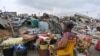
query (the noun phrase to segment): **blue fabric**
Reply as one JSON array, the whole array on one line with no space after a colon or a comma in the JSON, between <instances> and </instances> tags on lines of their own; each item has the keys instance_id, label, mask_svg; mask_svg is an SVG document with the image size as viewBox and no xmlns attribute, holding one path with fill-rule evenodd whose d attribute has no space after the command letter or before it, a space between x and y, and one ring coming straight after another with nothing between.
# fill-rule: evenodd
<instances>
[{"instance_id":1,"label":"blue fabric","mask_svg":"<svg viewBox=\"0 0 100 56\"><path fill-rule=\"evenodd\" d=\"M16 45L14 47L14 51L18 51L16 50L21 49L23 51L25 51L27 49L25 45L20 45L22 46Z\"/></svg>"}]
</instances>

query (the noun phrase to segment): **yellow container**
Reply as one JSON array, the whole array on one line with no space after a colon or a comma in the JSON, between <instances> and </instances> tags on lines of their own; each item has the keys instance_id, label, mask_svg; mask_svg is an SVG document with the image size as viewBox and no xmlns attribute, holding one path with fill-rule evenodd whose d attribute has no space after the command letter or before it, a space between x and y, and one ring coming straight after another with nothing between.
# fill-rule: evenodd
<instances>
[{"instance_id":1,"label":"yellow container","mask_svg":"<svg viewBox=\"0 0 100 56\"><path fill-rule=\"evenodd\" d=\"M49 49L48 48L48 44L44 45L40 45L40 49L43 50Z\"/></svg>"}]
</instances>

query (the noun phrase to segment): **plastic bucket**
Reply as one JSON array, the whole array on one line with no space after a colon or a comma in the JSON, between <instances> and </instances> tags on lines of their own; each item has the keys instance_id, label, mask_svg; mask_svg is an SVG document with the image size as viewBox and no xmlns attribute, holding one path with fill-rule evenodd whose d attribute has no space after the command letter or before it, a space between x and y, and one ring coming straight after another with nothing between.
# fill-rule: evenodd
<instances>
[{"instance_id":1,"label":"plastic bucket","mask_svg":"<svg viewBox=\"0 0 100 56\"><path fill-rule=\"evenodd\" d=\"M44 45L40 45L40 49L43 50L49 49L48 48L48 44Z\"/></svg>"}]
</instances>

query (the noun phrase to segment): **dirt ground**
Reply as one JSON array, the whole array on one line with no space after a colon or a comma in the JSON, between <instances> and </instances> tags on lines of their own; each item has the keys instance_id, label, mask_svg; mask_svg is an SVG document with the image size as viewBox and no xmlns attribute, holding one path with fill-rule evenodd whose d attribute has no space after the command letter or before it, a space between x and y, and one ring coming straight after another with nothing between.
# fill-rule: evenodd
<instances>
[{"instance_id":1,"label":"dirt ground","mask_svg":"<svg viewBox=\"0 0 100 56\"><path fill-rule=\"evenodd\" d=\"M37 51L34 51L30 50L29 52L28 50L28 56L39 56Z\"/></svg>"},{"instance_id":2,"label":"dirt ground","mask_svg":"<svg viewBox=\"0 0 100 56\"><path fill-rule=\"evenodd\" d=\"M90 55L91 56L100 56L100 51L95 50L95 46L91 46L90 51L89 49Z\"/></svg>"}]
</instances>

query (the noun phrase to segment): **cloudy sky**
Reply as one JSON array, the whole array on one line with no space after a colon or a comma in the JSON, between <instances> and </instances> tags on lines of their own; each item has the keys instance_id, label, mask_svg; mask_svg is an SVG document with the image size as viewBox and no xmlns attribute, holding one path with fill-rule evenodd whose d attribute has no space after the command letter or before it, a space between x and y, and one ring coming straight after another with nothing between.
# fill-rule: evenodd
<instances>
[{"instance_id":1,"label":"cloudy sky","mask_svg":"<svg viewBox=\"0 0 100 56\"><path fill-rule=\"evenodd\" d=\"M0 0L0 9L4 11L6 10L7 11L17 11L19 13L29 13L30 14L35 13L39 14L40 13L44 13L44 12L56 15L61 15L59 16L67 15L71 15L75 13L79 13L84 14L89 16L94 17L96 18L100 16L100 1L98 0Z\"/></svg>"}]
</instances>

